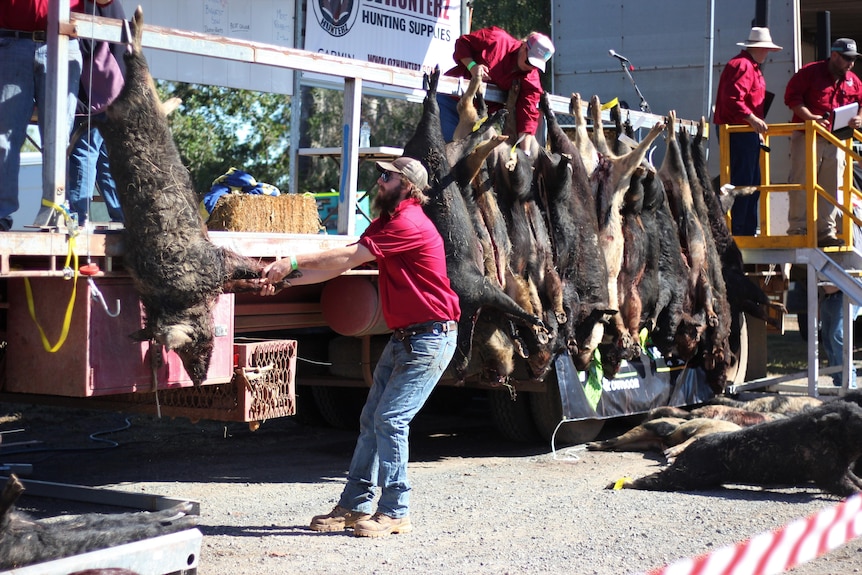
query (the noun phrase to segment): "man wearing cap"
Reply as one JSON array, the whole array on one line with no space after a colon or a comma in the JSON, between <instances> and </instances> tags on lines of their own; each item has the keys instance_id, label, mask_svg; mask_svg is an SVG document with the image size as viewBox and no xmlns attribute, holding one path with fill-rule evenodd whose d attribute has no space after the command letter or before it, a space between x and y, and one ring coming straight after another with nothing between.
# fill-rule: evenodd
<instances>
[{"instance_id":1,"label":"man wearing cap","mask_svg":"<svg viewBox=\"0 0 862 575\"><path fill-rule=\"evenodd\" d=\"M759 185L761 181L759 158L760 154L761 135L766 133L768 127L765 121L766 86L761 67L770 52L781 51L781 47L773 43L768 27L752 27L747 41L736 44L744 49L727 62L719 80L713 121L716 125L750 125L754 132L738 132L729 134L730 158L730 183L737 186ZM756 233L758 221L759 191L751 195L737 197L731 210L732 222L732 234L752 236Z\"/></svg>"},{"instance_id":2,"label":"man wearing cap","mask_svg":"<svg viewBox=\"0 0 862 575\"><path fill-rule=\"evenodd\" d=\"M862 103L862 85L859 78L851 71L858 56L856 41L848 38L839 38L832 45L829 57L823 60L812 62L799 69L788 82L785 93L785 103L793 112L792 123L815 121L827 129L832 129L830 115L835 108L854 103ZM817 182L837 202L837 193L846 164L844 152L819 138L816 146ZM817 237L819 246L835 246L843 243L837 236L837 218L839 210L826 200L822 198L817 201ZM805 190L794 190L789 192L788 235L805 235L807 231L806 215L807 203ZM804 131L795 131L791 136L791 165L789 179L791 183L805 184L806 155L805 136ZM858 114L849 121L849 126L858 129L862 126L862 114Z\"/></svg>"},{"instance_id":3,"label":"man wearing cap","mask_svg":"<svg viewBox=\"0 0 862 575\"><path fill-rule=\"evenodd\" d=\"M273 262L264 268L262 296L275 293L272 285L287 277L293 285L317 283L333 278L350 269L376 259L379 268L378 285L384 319L393 332L374 370L373 383L360 417L360 433L350 465L346 484L336 505L330 513L313 517L309 528L314 531L329 532L353 529L355 536L377 537L412 531L412 524L408 513L410 486L407 477L409 423L426 401L454 354L460 309L458 297L450 287L442 238L421 207L427 202L428 176L423 163L408 157L401 157L391 162L376 162L380 172L374 206L381 214L368 227L356 243L317 253L298 254ZM372 516L375 488L378 484L382 490L375 512Z\"/></svg>"},{"instance_id":4,"label":"man wearing cap","mask_svg":"<svg viewBox=\"0 0 862 575\"><path fill-rule=\"evenodd\" d=\"M516 80L520 80L520 89L516 103L516 124L522 148L529 151L534 145L539 116L538 103L543 90L539 72L545 72L547 63L555 52L554 45L546 35L533 31L523 40L518 40L499 27L494 26L463 35L456 40L453 57L457 65L445 73L449 76L469 78L477 75L507 92ZM441 123L445 140L450 142L458 122L457 99L442 94L437 97L441 110ZM492 113L504 105L499 103L489 103L489 111Z\"/></svg>"}]
</instances>

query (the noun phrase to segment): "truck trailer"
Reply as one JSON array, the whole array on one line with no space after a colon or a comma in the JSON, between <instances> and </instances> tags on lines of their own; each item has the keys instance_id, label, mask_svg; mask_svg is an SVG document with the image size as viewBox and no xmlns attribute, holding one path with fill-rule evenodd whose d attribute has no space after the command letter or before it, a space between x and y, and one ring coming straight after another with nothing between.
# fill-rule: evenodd
<instances>
[{"instance_id":1,"label":"truck trailer","mask_svg":"<svg viewBox=\"0 0 862 575\"><path fill-rule=\"evenodd\" d=\"M331 423L347 425L358 412L369 383L377 347L388 331L381 322L374 270L354 270L326 284L293 288L265 301L251 294L223 294L215 308L216 350L205 385L194 387L178 359L167 354L163 363L153 361L159 352L146 343L132 343L126 336L142 326L142 308L123 264L123 234L117 229L85 230L74 235L61 217L34 231L16 231L0 234L0 284L3 290L4 366L1 390L6 401L62 401L92 407L245 422L254 427L267 419L295 414L298 388L303 401L310 398ZM306 234L210 231L212 242L263 261L355 242L358 162L376 153L395 154L397 150L362 150L359 145L360 96L367 90L419 102L423 94L423 73L384 64L203 32L151 25L145 26L144 48L221 58L236 64L254 64L336 79L344 93L344 145L335 153L343 160L337 234ZM591 383L601 388L599 406L586 398L589 375L557 364L556 373L538 382L517 371L510 384L501 389L472 376L465 384L471 389L488 389L492 412L504 435L521 440L538 430L542 436L572 443L593 439L606 418L644 412L655 405L682 405L704 401L711 396L697 371L654 356L624 367L616 379ZM568 78L568 51L576 57L579 47L567 44L577 36L564 32L559 22L569 21L568 2L555 3L554 39L559 51L553 63L556 92L602 93L605 89L597 76ZM59 32L53 39L61 46L65 34L114 42L123 41L123 22L61 11L53 13ZM821 261L810 254L817 249L806 245L778 248L773 244L767 247L753 246L745 252L756 263ZM627 120L637 128L651 126L664 118L661 101L646 90L652 109L626 109ZM63 158L49 136L43 158L63 175ZM551 107L562 116L569 112L569 97L550 96ZM456 79L442 78L439 90L458 95L463 88ZM58 183L51 198L62 204L64 186ZM682 128L695 131L698 121L681 119ZM615 86L603 98L619 97L624 86ZM49 114L47 134L56 129L56 115ZM744 367L733 375L734 384L744 383ZM610 48L624 55L630 44ZM679 107L696 117L703 109L685 108ZM452 377L444 377L443 386L456 383ZM772 31L778 42L788 37ZM488 97L504 100L491 89ZM825 266L838 275L840 266Z\"/></svg>"}]
</instances>

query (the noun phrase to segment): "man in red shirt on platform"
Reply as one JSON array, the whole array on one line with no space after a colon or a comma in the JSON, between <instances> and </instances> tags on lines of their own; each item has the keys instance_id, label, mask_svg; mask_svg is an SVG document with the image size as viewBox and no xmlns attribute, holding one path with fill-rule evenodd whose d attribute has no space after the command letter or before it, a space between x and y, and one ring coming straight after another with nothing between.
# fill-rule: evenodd
<instances>
[{"instance_id":1,"label":"man in red shirt on platform","mask_svg":"<svg viewBox=\"0 0 862 575\"><path fill-rule=\"evenodd\" d=\"M862 85L859 78L851 71L858 56L856 41L848 38L840 38L832 44L829 58L809 63L798 70L788 82L785 93L785 103L793 112L792 123L815 121L827 129L832 129L830 116L834 109L852 103L862 103ZM845 153L822 139L817 139L817 168L816 181L834 199L838 202L838 191L846 164ZM822 197L817 200L817 244L824 247L844 244L837 236L837 219L839 210ZM802 190L789 191L788 235L805 235L807 231L806 213L807 209L806 191ZM805 184L806 156L805 131L795 131L791 136L791 165L789 182L800 184ZM858 114L847 124L854 129L862 128L862 114Z\"/></svg>"},{"instance_id":2,"label":"man in red shirt on platform","mask_svg":"<svg viewBox=\"0 0 862 575\"><path fill-rule=\"evenodd\" d=\"M766 133L768 127L765 121L766 84L760 67L771 51L781 51L781 47L773 43L768 29L763 27L752 27L747 41L736 44L744 48L738 55L728 61L720 77L713 119L714 125L750 125L754 131L729 133L730 159L730 183L737 186L760 185L761 179L759 159L760 153L761 135ZM731 210L733 235L755 236L758 223L759 191L751 195L737 197Z\"/></svg>"},{"instance_id":3,"label":"man in red shirt on platform","mask_svg":"<svg viewBox=\"0 0 862 575\"><path fill-rule=\"evenodd\" d=\"M409 424L426 401L454 354L460 309L458 296L452 290L448 279L443 241L435 226L423 211L422 205L427 202L428 176L422 163L412 158L401 157L391 162L376 162L380 175L374 203L380 214L363 233L357 243L317 253L299 254L270 263L262 272L265 284L260 295L274 294L273 285L288 276L292 285L317 283L330 279L352 268L376 259L379 267L378 283L384 319L393 332L374 370L373 383L360 418L360 433L349 469L347 482L332 512L312 518L310 529L323 533L353 528L355 536L376 537L412 531L412 524L408 513L410 486L407 477ZM370 515L378 484L382 490L375 513Z\"/></svg>"},{"instance_id":4,"label":"man in red shirt on platform","mask_svg":"<svg viewBox=\"0 0 862 575\"><path fill-rule=\"evenodd\" d=\"M453 57L457 65L446 72L446 76L457 76L468 78L479 75L487 82L494 84L503 91L508 91L516 80L520 80L520 89L516 104L516 125L522 149L529 151L535 144L535 137L540 113L538 107L539 100L543 90L539 73L546 71L546 64L556 51L549 37L537 32L532 32L523 40L516 39L499 27L490 27L463 35L456 40ZM457 101L454 97L442 94L438 96L444 141L451 141L455 129L458 123ZM489 103L489 111L493 113L504 104Z\"/></svg>"},{"instance_id":5,"label":"man in red shirt on platform","mask_svg":"<svg viewBox=\"0 0 862 575\"><path fill-rule=\"evenodd\" d=\"M49 104L45 101L46 93L48 0L3 0L0 4L0 101L0 231L8 231L13 225L12 214L18 210L18 175L20 164L20 150L26 138L26 132L35 106L37 110L40 135L45 143L43 129L46 110ZM67 138L72 126L82 68L82 57L77 39L70 38L68 43ZM45 163L43 167L43 191L52 188L53 168ZM84 0L68 0L72 11L83 12ZM109 5L113 0L96 0L98 5ZM68 141L64 141L59 149L65 151ZM42 217L37 217L36 226L46 222L40 221ZM46 196L53 197L53 190Z\"/></svg>"}]
</instances>

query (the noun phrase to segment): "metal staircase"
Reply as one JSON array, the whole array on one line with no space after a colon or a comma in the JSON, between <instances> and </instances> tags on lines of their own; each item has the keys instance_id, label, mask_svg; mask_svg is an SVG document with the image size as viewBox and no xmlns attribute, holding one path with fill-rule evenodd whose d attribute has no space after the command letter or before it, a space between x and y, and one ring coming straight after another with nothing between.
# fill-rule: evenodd
<instances>
[{"instance_id":1,"label":"metal staircase","mask_svg":"<svg viewBox=\"0 0 862 575\"><path fill-rule=\"evenodd\" d=\"M862 306L862 252L851 247L840 248L742 249L744 261L750 263L779 265L788 263L807 266L807 312L809 318L818 318L818 283L823 280L833 283L844 295L844 342L853 342L853 318L850 312L850 303ZM808 321L807 331L808 351L808 369L806 374L808 383L808 396L819 396L817 386L818 377L822 374L835 372L838 368L819 370L819 344L818 321ZM772 387L793 379L799 379L798 375L767 377L728 387L728 393ZM850 365L853 360L853 345L845 345L842 365L843 389L855 387L855 382L849 382Z\"/></svg>"},{"instance_id":2,"label":"metal staircase","mask_svg":"<svg viewBox=\"0 0 862 575\"><path fill-rule=\"evenodd\" d=\"M862 245L858 233L862 228L862 215L857 211L862 192L853 166L862 162L862 133L855 131L851 139L841 141L816 122L810 121L801 124L770 124L761 154L760 217L761 229L757 237L734 237L746 264L761 264L781 266L788 264L807 266L806 307L809 319L807 330L808 354L808 368L806 373L753 380L739 385L728 386L727 391L732 394L746 389L775 388L782 383L806 378L809 396L818 396L818 375L842 371L840 394L857 384L848 380L853 359L853 344L845 345L842 366L819 370L818 313L818 282L831 281L844 295L844 342L853 342L853 319L850 312L851 303L862 306ZM771 138L789 138L800 130L804 130L807 153L805 183L772 182ZM808 235L784 235L773 224L770 196L775 193L783 194L795 190L805 190L807 197ZM836 203L817 182L816 146L830 144L844 151L848 160L843 176L839 178L839 196ZM818 248L816 238L817 202L832 202L841 211L841 224L837 235L846 242L842 247ZM730 156L728 138L720 136L720 184L730 183ZM719 126L720 134L751 131L750 126Z\"/></svg>"}]
</instances>

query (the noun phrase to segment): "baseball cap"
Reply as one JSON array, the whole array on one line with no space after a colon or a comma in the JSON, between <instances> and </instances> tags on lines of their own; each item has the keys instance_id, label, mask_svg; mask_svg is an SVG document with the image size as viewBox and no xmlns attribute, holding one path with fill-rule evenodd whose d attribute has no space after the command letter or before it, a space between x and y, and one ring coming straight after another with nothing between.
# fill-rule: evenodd
<instances>
[{"instance_id":1,"label":"baseball cap","mask_svg":"<svg viewBox=\"0 0 862 575\"><path fill-rule=\"evenodd\" d=\"M380 172L389 171L399 173L418 188L419 190L424 191L428 188L428 176L425 168L420 161L406 156L402 156L391 162L379 161L375 163Z\"/></svg>"},{"instance_id":2,"label":"baseball cap","mask_svg":"<svg viewBox=\"0 0 862 575\"><path fill-rule=\"evenodd\" d=\"M527 61L533 66L544 72L546 68L546 62L552 57L555 52L555 47L549 38L543 34L536 32L531 32L525 40L527 48Z\"/></svg>"},{"instance_id":3,"label":"baseball cap","mask_svg":"<svg viewBox=\"0 0 862 575\"><path fill-rule=\"evenodd\" d=\"M850 57L858 57L857 46L855 40L848 38L838 38L832 45L831 50Z\"/></svg>"}]
</instances>

